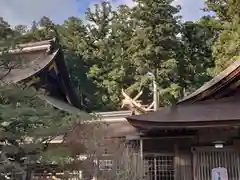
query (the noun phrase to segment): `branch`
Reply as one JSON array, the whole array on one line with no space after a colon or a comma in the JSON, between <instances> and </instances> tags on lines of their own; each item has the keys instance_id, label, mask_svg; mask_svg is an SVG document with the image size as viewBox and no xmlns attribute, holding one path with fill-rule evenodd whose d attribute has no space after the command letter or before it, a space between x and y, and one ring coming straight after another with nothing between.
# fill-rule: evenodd
<instances>
[{"instance_id":1,"label":"branch","mask_svg":"<svg viewBox=\"0 0 240 180\"><path fill-rule=\"evenodd\" d=\"M14 66L10 67L9 67L7 72L1 77L0 76L0 81L2 81L11 71L14 67Z\"/></svg>"},{"instance_id":2,"label":"branch","mask_svg":"<svg viewBox=\"0 0 240 180\"><path fill-rule=\"evenodd\" d=\"M24 173L25 172L23 168L18 164L10 161L6 155L4 154L6 153L1 152L0 154L1 160L2 158L4 162L2 163L5 165L13 165L14 167L15 168L21 172L22 173Z\"/></svg>"}]
</instances>

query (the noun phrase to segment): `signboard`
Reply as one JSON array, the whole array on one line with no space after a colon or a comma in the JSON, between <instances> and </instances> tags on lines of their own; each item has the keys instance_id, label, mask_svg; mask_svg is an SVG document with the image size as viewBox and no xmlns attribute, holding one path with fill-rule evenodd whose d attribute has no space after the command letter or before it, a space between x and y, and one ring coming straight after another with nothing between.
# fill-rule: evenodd
<instances>
[{"instance_id":1,"label":"signboard","mask_svg":"<svg viewBox=\"0 0 240 180\"><path fill-rule=\"evenodd\" d=\"M212 170L212 180L228 180L228 176L227 169L225 168L215 168L213 169Z\"/></svg>"}]
</instances>

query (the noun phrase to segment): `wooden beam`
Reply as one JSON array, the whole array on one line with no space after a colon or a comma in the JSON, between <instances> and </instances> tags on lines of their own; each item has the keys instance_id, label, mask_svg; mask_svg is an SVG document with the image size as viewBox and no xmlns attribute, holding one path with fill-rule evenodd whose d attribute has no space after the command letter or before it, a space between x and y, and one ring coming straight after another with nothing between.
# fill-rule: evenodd
<instances>
[{"instance_id":1,"label":"wooden beam","mask_svg":"<svg viewBox=\"0 0 240 180\"><path fill-rule=\"evenodd\" d=\"M142 101L137 101L137 99L141 96L143 92L141 91L132 99L130 96L125 93L123 89L122 90L122 94L125 99L122 102L122 108L128 106L133 110L137 111L139 113L145 113L149 111L152 111L152 109L149 109L154 105L154 101L152 104L148 105L145 106L140 103ZM146 107L148 108L145 108Z\"/></svg>"}]
</instances>

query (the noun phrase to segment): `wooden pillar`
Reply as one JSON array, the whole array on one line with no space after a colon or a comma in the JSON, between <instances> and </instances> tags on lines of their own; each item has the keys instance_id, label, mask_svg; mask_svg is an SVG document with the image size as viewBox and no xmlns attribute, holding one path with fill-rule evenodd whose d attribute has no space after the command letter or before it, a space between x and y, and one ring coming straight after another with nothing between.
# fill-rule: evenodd
<instances>
[{"instance_id":1,"label":"wooden pillar","mask_svg":"<svg viewBox=\"0 0 240 180\"><path fill-rule=\"evenodd\" d=\"M140 138L140 162L141 160L140 164L141 162L140 168L141 172L139 173L141 173L141 177L144 177L144 164L143 151L143 140L144 139Z\"/></svg>"},{"instance_id":2,"label":"wooden pillar","mask_svg":"<svg viewBox=\"0 0 240 180\"><path fill-rule=\"evenodd\" d=\"M174 179L177 180L179 177L179 171L178 173L179 169L179 154L178 147L178 143L175 143L174 146Z\"/></svg>"},{"instance_id":3,"label":"wooden pillar","mask_svg":"<svg viewBox=\"0 0 240 180\"><path fill-rule=\"evenodd\" d=\"M186 148L180 147L179 148L179 144L176 143L174 147L174 168L175 172L174 177L175 175L175 180L191 180L193 179L192 172L192 154L190 150L190 147L184 147Z\"/></svg>"},{"instance_id":4,"label":"wooden pillar","mask_svg":"<svg viewBox=\"0 0 240 180\"><path fill-rule=\"evenodd\" d=\"M143 139L140 138L140 156L142 162L143 160Z\"/></svg>"}]
</instances>

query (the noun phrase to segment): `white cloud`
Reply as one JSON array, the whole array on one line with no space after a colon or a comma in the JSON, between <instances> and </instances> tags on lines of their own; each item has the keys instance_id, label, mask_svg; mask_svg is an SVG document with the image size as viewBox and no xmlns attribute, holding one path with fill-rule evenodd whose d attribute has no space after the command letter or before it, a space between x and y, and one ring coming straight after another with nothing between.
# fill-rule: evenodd
<instances>
[{"instance_id":1,"label":"white cloud","mask_svg":"<svg viewBox=\"0 0 240 180\"><path fill-rule=\"evenodd\" d=\"M77 9L74 3L74 1L70 0L0 0L0 16L4 18L6 20L11 24L13 25L22 24L30 25L31 24L33 20L38 20L43 16L47 16L49 17L57 23L59 23L66 19L70 16L75 15L77 15Z\"/></svg>"}]
</instances>

